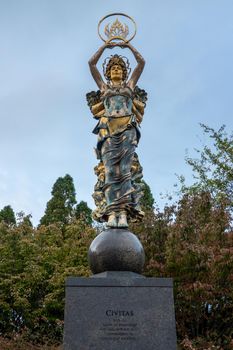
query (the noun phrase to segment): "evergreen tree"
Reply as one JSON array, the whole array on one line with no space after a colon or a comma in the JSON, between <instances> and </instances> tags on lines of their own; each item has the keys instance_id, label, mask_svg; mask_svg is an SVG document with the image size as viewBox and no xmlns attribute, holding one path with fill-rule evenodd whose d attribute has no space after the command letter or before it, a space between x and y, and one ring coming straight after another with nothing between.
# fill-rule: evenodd
<instances>
[{"instance_id":1,"label":"evergreen tree","mask_svg":"<svg viewBox=\"0 0 233 350\"><path fill-rule=\"evenodd\" d=\"M80 220L85 222L86 224L91 225L93 221L92 218L92 210L90 209L85 201L79 201L81 202L77 204L75 211L75 217Z\"/></svg>"},{"instance_id":2,"label":"evergreen tree","mask_svg":"<svg viewBox=\"0 0 233 350\"><path fill-rule=\"evenodd\" d=\"M75 188L73 182L73 178L67 174L63 177L59 177L54 184L52 190L51 195L52 193L52 198L48 201L45 212L44 216L41 218L40 223L42 225L47 225L60 222L60 223L65 224L69 223L70 220L73 215L74 206L76 203L76 199Z\"/></svg>"},{"instance_id":3,"label":"evergreen tree","mask_svg":"<svg viewBox=\"0 0 233 350\"><path fill-rule=\"evenodd\" d=\"M0 222L2 222L2 221L9 225L12 224L16 224L16 220L14 211L13 210L10 205L8 205L4 207L0 212Z\"/></svg>"},{"instance_id":4,"label":"evergreen tree","mask_svg":"<svg viewBox=\"0 0 233 350\"><path fill-rule=\"evenodd\" d=\"M140 201L141 205L143 209L144 210L153 210L154 208L154 199L150 188L148 184L143 180L142 179L143 189L143 195Z\"/></svg>"}]
</instances>

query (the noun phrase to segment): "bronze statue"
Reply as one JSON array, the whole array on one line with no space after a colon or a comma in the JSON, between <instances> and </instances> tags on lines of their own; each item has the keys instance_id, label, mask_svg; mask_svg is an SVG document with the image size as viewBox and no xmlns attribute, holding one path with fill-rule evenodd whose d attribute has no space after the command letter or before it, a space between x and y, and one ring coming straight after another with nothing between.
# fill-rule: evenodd
<instances>
[{"instance_id":1,"label":"bronze statue","mask_svg":"<svg viewBox=\"0 0 233 350\"><path fill-rule=\"evenodd\" d=\"M147 98L147 93L136 86L137 82L140 77L144 67L145 63L144 59L134 47L127 41L123 37L121 23L117 20L114 26L120 28L121 36L115 36L108 34L111 39L103 44L89 61L90 70L95 81L99 88L97 92L92 92L87 94L87 100L95 119L97 119L98 123L93 132L98 135L98 139L96 153L99 164L94 168L98 179L93 196L97 208L94 212L93 216L95 220L102 222L106 221L108 227L117 228L123 228L128 227L128 220L140 220L144 214L140 207L140 198L142 194L142 169L135 151L140 138L140 124L142 121ZM111 49L117 47L130 49L138 63L131 76L128 58L115 54L105 60L103 66L103 73L106 80L105 82L97 67L98 62L103 53L106 48ZM120 42L113 42L113 40L121 38ZM123 36L127 36L127 27Z\"/></svg>"}]
</instances>

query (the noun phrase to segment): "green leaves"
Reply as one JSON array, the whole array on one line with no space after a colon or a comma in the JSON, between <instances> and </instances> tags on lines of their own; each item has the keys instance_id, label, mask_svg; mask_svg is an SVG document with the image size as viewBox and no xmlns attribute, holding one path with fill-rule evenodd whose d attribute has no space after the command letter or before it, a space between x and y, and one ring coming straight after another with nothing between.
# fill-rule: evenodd
<instances>
[{"instance_id":1,"label":"green leaves","mask_svg":"<svg viewBox=\"0 0 233 350\"><path fill-rule=\"evenodd\" d=\"M61 226L62 225L68 224L73 215L74 206L76 203L75 192L75 188L73 182L73 178L68 174L63 177L59 177L53 186L51 194L52 194L52 197L47 204L46 210L45 211L45 215L41 218L40 223L42 225L47 225L60 222Z\"/></svg>"},{"instance_id":2,"label":"green leaves","mask_svg":"<svg viewBox=\"0 0 233 350\"><path fill-rule=\"evenodd\" d=\"M10 205L8 205L4 207L0 212L0 222L4 222L9 225L11 224L12 225L16 224L16 221L14 212Z\"/></svg>"},{"instance_id":3,"label":"green leaves","mask_svg":"<svg viewBox=\"0 0 233 350\"><path fill-rule=\"evenodd\" d=\"M19 213L16 222L13 211L9 205L0 212L0 335L11 336L15 334L21 334L25 340L42 343L54 343L61 342L63 331L63 321L65 286L65 278L71 275L86 276L90 274L87 259L87 250L95 234L94 230L91 226L91 212L86 203L81 201L75 209L76 200L73 180L70 174L57 179L52 190L52 197L48 203L45 213L38 228L33 228L30 215L26 216L23 212Z\"/></svg>"},{"instance_id":4,"label":"green leaves","mask_svg":"<svg viewBox=\"0 0 233 350\"><path fill-rule=\"evenodd\" d=\"M91 225L93 221L92 218L92 211L88 206L86 202L82 201L76 206L75 211L75 217L78 219L80 219L90 225Z\"/></svg>"},{"instance_id":5,"label":"green leaves","mask_svg":"<svg viewBox=\"0 0 233 350\"><path fill-rule=\"evenodd\" d=\"M228 135L224 125L217 131L203 124L200 124L205 134L209 136L209 141L210 145L205 145L201 151L196 150L200 157L196 159L188 157L186 159L187 163L192 167L196 182L189 188L183 186L184 193L186 190L193 191L198 191L202 190L211 193L212 197L216 202L217 204L224 200L228 202L228 207L231 211L233 207L233 134Z\"/></svg>"},{"instance_id":6,"label":"green leaves","mask_svg":"<svg viewBox=\"0 0 233 350\"><path fill-rule=\"evenodd\" d=\"M141 199L140 200L140 205L141 205L143 210L153 210L154 208L154 199L150 188L148 184L143 180L142 179L143 189L143 195Z\"/></svg>"},{"instance_id":7,"label":"green leaves","mask_svg":"<svg viewBox=\"0 0 233 350\"><path fill-rule=\"evenodd\" d=\"M94 228L78 220L74 220L71 224L66 225L63 233L59 224L54 224L47 226L43 226L25 231L23 224L16 227L10 227L4 224L0 224L0 277L0 320L1 332L6 335L10 334L14 331L18 333L23 333L26 338L33 339L33 341L45 342L49 341L54 342L61 341L62 337L62 324L64 309L64 298L65 278L71 275L84 276L88 276L90 273L87 260L87 250L95 234Z\"/></svg>"}]
</instances>

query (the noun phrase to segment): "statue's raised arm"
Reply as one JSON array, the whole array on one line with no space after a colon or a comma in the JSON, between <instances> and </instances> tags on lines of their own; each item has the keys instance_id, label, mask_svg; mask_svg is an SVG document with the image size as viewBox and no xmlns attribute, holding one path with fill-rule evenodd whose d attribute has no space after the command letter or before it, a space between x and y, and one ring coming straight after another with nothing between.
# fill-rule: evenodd
<instances>
[{"instance_id":1,"label":"statue's raised arm","mask_svg":"<svg viewBox=\"0 0 233 350\"><path fill-rule=\"evenodd\" d=\"M145 61L141 54L129 43L124 43L119 45L123 48L129 48L134 55L135 58L137 62L137 65L134 70L127 84L133 91L141 75L145 65Z\"/></svg>"},{"instance_id":2,"label":"statue's raised arm","mask_svg":"<svg viewBox=\"0 0 233 350\"><path fill-rule=\"evenodd\" d=\"M89 63L90 70L93 77L96 83L100 90L103 90L105 84L99 71L96 65L97 65L98 62L105 49L107 48L107 45L105 43L104 45L100 47L96 53L91 57L88 63Z\"/></svg>"}]
</instances>

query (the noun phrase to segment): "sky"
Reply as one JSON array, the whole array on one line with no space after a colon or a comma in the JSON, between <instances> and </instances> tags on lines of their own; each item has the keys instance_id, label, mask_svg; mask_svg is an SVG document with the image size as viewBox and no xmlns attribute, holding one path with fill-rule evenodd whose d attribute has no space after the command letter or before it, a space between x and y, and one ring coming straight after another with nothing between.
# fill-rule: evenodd
<instances>
[{"instance_id":1,"label":"sky","mask_svg":"<svg viewBox=\"0 0 233 350\"><path fill-rule=\"evenodd\" d=\"M137 23L138 31L132 43L146 60L146 65L138 85L148 92L148 100L141 131L142 135L137 151L144 170L144 179L149 185L157 203L162 206L161 194L171 193L177 180L176 174L184 175L188 183L192 183L192 170L185 162L185 155L196 156L194 149L203 147L210 140L202 133L199 123L203 123L217 129L224 123L229 134L233 129L233 100L232 96L233 74L233 2L229 0L144 0L0 0L0 173L0 209L7 205L11 205L15 212L23 211L27 214L32 214L34 225L38 223L51 196L52 186L58 177L69 174L73 177L78 201L84 200L94 209L92 194L96 179L93 169L97 162L93 150L96 143L96 135L91 134L96 122L93 118L86 103L86 93L97 88L88 68L88 60L103 43L97 33L97 26L100 19L109 13L122 12L132 16ZM117 49L130 58L131 66L135 67L135 61L128 49ZM107 49L102 58L114 53Z\"/></svg>"}]
</instances>

